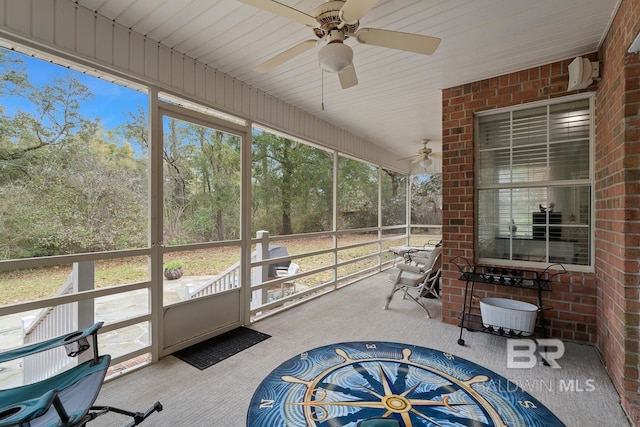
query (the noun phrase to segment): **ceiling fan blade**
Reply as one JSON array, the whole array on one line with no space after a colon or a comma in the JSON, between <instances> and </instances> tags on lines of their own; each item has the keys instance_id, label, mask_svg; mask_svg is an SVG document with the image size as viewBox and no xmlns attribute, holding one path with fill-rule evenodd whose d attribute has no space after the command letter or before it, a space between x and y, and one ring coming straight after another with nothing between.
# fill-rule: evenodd
<instances>
[{"instance_id":1,"label":"ceiling fan blade","mask_svg":"<svg viewBox=\"0 0 640 427\"><path fill-rule=\"evenodd\" d=\"M422 54L429 55L433 54L438 47L441 41L439 38L395 31L369 28L361 28L356 33L356 37L358 41L364 44L368 44Z\"/></svg>"},{"instance_id":2,"label":"ceiling fan blade","mask_svg":"<svg viewBox=\"0 0 640 427\"><path fill-rule=\"evenodd\" d=\"M354 86L358 84L357 76L353 63L352 65L338 74L338 75L342 89L347 89Z\"/></svg>"},{"instance_id":3,"label":"ceiling fan blade","mask_svg":"<svg viewBox=\"0 0 640 427\"><path fill-rule=\"evenodd\" d=\"M401 161L409 159L416 157L418 157L418 155L412 155L410 156L405 157L395 160L397 161Z\"/></svg>"},{"instance_id":4,"label":"ceiling fan blade","mask_svg":"<svg viewBox=\"0 0 640 427\"><path fill-rule=\"evenodd\" d=\"M347 0L343 6L340 11L340 16L343 21L348 24L354 24L358 21L372 9L376 4L379 0Z\"/></svg>"},{"instance_id":5,"label":"ceiling fan blade","mask_svg":"<svg viewBox=\"0 0 640 427\"><path fill-rule=\"evenodd\" d=\"M296 45L280 53L259 65L254 68L254 72L263 73L268 72L287 61L311 49L316 46L318 40L307 40Z\"/></svg>"},{"instance_id":6,"label":"ceiling fan blade","mask_svg":"<svg viewBox=\"0 0 640 427\"><path fill-rule=\"evenodd\" d=\"M313 28L317 27L319 24L315 18L298 10L273 0L238 0L244 3L261 9L287 18Z\"/></svg>"},{"instance_id":7,"label":"ceiling fan blade","mask_svg":"<svg viewBox=\"0 0 640 427\"><path fill-rule=\"evenodd\" d=\"M422 156L417 156L417 158L415 158L415 159L411 161L411 164L417 163L423 160L425 158Z\"/></svg>"}]
</instances>

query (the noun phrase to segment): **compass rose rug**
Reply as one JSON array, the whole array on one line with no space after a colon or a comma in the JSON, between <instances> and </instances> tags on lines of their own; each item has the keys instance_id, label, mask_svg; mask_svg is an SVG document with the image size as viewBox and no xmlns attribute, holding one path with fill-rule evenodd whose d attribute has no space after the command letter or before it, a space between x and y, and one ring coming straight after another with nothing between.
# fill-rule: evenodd
<instances>
[{"instance_id":1,"label":"compass rose rug","mask_svg":"<svg viewBox=\"0 0 640 427\"><path fill-rule=\"evenodd\" d=\"M252 398L247 417L247 427L328 427L347 426L356 427L359 421L372 418L388 418L396 420L403 427L431 426L524 427L552 427L564 425L557 417L536 399L503 377L470 361L432 349L392 342L347 342L312 349L288 360L272 371L257 388Z\"/></svg>"}]
</instances>

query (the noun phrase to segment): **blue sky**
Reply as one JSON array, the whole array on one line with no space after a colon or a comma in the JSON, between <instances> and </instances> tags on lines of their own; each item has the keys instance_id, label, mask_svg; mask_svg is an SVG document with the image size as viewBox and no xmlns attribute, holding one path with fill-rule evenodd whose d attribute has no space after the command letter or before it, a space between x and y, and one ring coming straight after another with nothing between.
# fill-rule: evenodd
<instances>
[{"instance_id":1,"label":"blue sky","mask_svg":"<svg viewBox=\"0 0 640 427\"><path fill-rule=\"evenodd\" d=\"M20 58L33 86L39 86L50 83L52 78L68 75L74 76L82 82L93 93L94 97L83 104L80 111L85 117L99 118L105 129L111 129L123 123L126 118L125 113L129 111L133 112L137 111L137 105L147 109L148 102L146 94L91 76L12 51L6 51L10 58ZM13 115L17 109L29 112L32 107L28 101L20 97L9 97L1 96L0 103L5 109L5 114Z\"/></svg>"}]
</instances>

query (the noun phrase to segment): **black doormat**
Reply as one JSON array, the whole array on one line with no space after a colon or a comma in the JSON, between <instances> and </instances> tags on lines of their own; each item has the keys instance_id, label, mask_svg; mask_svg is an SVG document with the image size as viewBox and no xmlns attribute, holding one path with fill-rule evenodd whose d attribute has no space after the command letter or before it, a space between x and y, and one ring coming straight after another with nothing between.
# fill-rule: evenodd
<instances>
[{"instance_id":1,"label":"black doormat","mask_svg":"<svg viewBox=\"0 0 640 427\"><path fill-rule=\"evenodd\" d=\"M174 353L173 355L187 363L201 370L205 369L225 359L250 347L270 337L271 336L251 329L243 327L238 328Z\"/></svg>"}]
</instances>

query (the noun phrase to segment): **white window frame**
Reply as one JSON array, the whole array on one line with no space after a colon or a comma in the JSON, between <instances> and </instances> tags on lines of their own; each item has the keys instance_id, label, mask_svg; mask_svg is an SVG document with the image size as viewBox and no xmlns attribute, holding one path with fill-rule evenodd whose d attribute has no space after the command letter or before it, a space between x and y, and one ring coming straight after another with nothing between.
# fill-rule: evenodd
<instances>
[{"instance_id":1,"label":"white window frame","mask_svg":"<svg viewBox=\"0 0 640 427\"><path fill-rule=\"evenodd\" d=\"M479 118L483 117L511 112L531 109L575 101L588 99L590 113L589 136L589 162L590 166L588 180L590 188L589 219L589 231L588 235L589 243L589 265L562 264L568 270L579 272L594 272L595 252L594 248L595 236L595 164L594 160L595 118L595 93L591 92L514 106L474 113L474 158L479 160L474 164L474 176L479 177L480 170L479 123ZM497 184L481 185L476 177L474 188L475 199L474 208L475 229L474 246L477 255L479 252L479 226L480 222L479 211L479 191L490 189L511 189L514 185L501 185ZM482 257L476 256L478 263L483 264L495 264L519 266L534 268L546 267L552 263ZM533 188L540 187L540 182L517 183L518 188ZM546 251L548 255L548 246Z\"/></svg>"}]
</instances>

